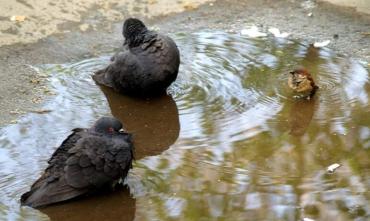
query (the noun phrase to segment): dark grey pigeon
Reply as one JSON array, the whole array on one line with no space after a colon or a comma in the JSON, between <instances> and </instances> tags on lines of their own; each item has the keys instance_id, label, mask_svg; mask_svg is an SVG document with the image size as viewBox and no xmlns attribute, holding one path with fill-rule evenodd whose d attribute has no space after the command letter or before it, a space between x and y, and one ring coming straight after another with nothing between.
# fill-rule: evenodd
<instances>
[{"instance_id":1,"label":"dark grey pigeon","mask_svg":"<svg viewBox=\"0 0 370 221\"><path fill-rule=\"evenodd\" d=\"M111 87L116 91L125 94L139 96L150 96L165 92L166 88L177 78L180 61L179 51L174 41L170 38L153 31L148 30L140 20L133 18L129 18L124 22L123 29L123 35L125 39L124 47L124 51L118 53L111 59L111 63L104 69L98 71L93 75L93 79L99 84Z\"/></svg>"},{"instance_id":2,"label":"dark grey pigeon","mask_svg":"<svg viewBox=\"0 0 370 221\"><path fill-rule=\"evenodd\" d=\"M72 134L68 136L56 150L48 162L49 164L40 178L31 186L31 191L24 193L21 197L21 204L33 207L38 207L64 201L84 195L96 192L105 188L112 188L120 179L124 179L127 175L128 171L132 166L133 154L133 148L131 135L123 131L122 125L117 119L109 117L101 117L90 129L74 129Z\"/></svg>"}]
</instances>

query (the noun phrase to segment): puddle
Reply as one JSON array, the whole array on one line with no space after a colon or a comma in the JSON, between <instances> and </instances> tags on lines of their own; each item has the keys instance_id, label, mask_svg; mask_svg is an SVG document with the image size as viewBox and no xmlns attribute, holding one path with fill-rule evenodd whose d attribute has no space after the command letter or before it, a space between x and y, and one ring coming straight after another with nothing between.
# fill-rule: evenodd
<instances>
[{"instance_id":1,"label":"puddle","mask_svg":"<svg viewBox=\"0 0 370 221\"><path fill-rule=\"evenodd\" d=\"M48 220L48 216L55 220L152 220L298 220L305 218L319 220L367 220L370 215L370 161L369 74L365 67L353 60L339 56L326 49L314 49L303 43L282 39L252 39L218 31L189 34L178 34L174 36L182 53L182 63L179 78L169 91L171 95L148 101L139 100L119 95L106 88L99 89L88 75L107 64L109 57L94 58L71 64L39 66L40 71L50 74L50 84L57 94L45 104L44 109L53 111L43 114L29 114L17 123L0 129L0 217L6 220ZM112 195L102 195L67 204L58 205L39 211L28 208L19 208L18 200L43 170L50 155L74 127L89 127L98 117L112 114L122 120L128 130L135 134L136 160L128 180L134 199L124 189ZM289 70L301 64L310 69L320 88L314 99L307 101L295 101L286 85ZM327 174L326 167L334 163L342 164L333 174Z\"/></svg>"}]
</instances>

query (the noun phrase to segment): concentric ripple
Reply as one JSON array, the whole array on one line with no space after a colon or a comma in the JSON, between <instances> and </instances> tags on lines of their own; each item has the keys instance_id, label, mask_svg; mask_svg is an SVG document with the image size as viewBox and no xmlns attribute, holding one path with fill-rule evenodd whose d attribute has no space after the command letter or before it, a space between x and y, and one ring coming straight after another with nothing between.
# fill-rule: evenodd
<instances>
[{"instance_id":1,"label":"concentric ripple","mask_svg":"<svg viewBox=\"0 0 370 221\"><path fill-rule=\"evenodd\" d=\"M37 67L38 71L48 74L55 96L51 96L42 109L51 111L44 114L28 114L16 124L0 129L0 215L10 220L40 220L47 219L45 215L33 209L19 207L18 199L29 187L46 166L46 161L72 128L90 126L99 116L112 115L120 119L135 138L136 162L128 180L135 201L121 191L117 197L100 197L74 204L61 205L42 211L50 217L60 220L80 220L86 213L86 220L91 220L95 215L89 210L100 210L99 219L122 219L122 208L127 209L127 220L155 220L300 220L305 216L317 220L364 220L370 216L370 198L368 194L370 171L369 149L370 137L369 99L370 87L368 70L354 60L339 56L327 49L316 49L305 43L283 39L265 38L253 39L218 31L207 31L190 34L178 34L173 36L179 46L182 56L178 80L168 89L170 96L147 100L136 99L117 94L110 90L96 86L90 76L95 71L105 66L109 61L109 56L87 59L76 63L41 65ZM320 89L312 100L296 100L287 86L288 72L299 66L304 66L310 71ZM335 174L326 174L326 166L336 162L342 165ZM60 211L69 212L66 218Z\"/></svg>"}]
</instances>

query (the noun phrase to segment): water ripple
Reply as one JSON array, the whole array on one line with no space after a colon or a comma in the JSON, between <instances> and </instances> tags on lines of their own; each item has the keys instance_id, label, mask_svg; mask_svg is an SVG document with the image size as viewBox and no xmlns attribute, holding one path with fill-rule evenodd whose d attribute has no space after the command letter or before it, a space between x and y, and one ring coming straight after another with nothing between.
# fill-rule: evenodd
<instances>
[{"instance_id":1,"label":"water ripple","mask_svg":"<svg viewBox=\"0 0 370 221\"><path fill-rule=\"evenodd\" d=\"M149 220L154 217L163 220L167 219L160 211L169 210L170 219L197 220L221 219L238 220L242 217L250 217L254 220L296 220L307 213L309 207L314 211L325 209L315 216L318 221L327 219L319 215L330 210L353 217L368 217L370 213L368 196L362 192L356 192L355 189L366 189L368 185L369 161L368 153L370 124L368 120L370 91L368 70L354 60L338 56L328 49L315 49L308 44L286 39L253 39L220 31L205 31L189 34L176 35L175 39L182 53L179 78L168 90L170 95L156 100L136 100L96 87L90 76L94 71L103 67L109 62L109 56L87 59L76 63L41 65L37 69L49 75L50 84L56 94L49 99L43 108L52 112L44 114L28 114L17 123L0 129L0 185L2 192L0 196L0 214L15 219L21 217L40 221L46 217L34 210L19 209L18 199L45 167L46 161L72 128L90 126L99 116L111 114L121 119L135 135L137 160L128 181L136 200L138 217ZM309 69L320 88L314 98L309 101L295 99L287 86L288 72L299 65ZM329 163L345 164L336 175L328 177L325 170ZM198 215L192 218L183 216L185 210ZM326 203L341 203L341 207L329 208ZM199 211L194 205L207 205ZM111 208L102 206L102 210L110 212ZM345 200L337 198L343 194L347 196Z\"/></svg>"}]
</instances>

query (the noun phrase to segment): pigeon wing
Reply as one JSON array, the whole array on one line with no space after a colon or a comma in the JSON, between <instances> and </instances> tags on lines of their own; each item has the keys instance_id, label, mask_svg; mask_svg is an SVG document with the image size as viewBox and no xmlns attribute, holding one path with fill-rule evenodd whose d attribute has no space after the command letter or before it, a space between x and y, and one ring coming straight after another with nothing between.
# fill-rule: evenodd
<instances>
[{"instance_id":1,"label":"pigeon wing","mask_svg":"<svg viewBox=\"0 0 370 221\"><path fill-rule=\"evenodd\" d=\"M131 166L132 158L132 144L123 139L110 139L100 136L97 136L81 139L77 146L68 151L71 155L66 162L65 173L65 177L68 184L73 187L81 189L82 188L96 189L113 183L121 178L124 178Z\"/></svg>"},{"instance_id":2,"label":"pigeon wing","mask_svg":"<svg viewBox=\"0 0 370 221\"><path fill-rule=\"evenodd\" d=\"M32 185L30 191L25 193L21 197L21 205L27 205L33 207L38 207L62 201L69 199L82 194L86 191L82 190L78 190L70 186L65 182L64 175L64 168L66 160L68 157L68 151L73 148L77 141L87 134L86 129L74 129L72 134L68 136L56 150L51 157L48 162L48 166L45 170L41 177Z\"/></svg>"}]
</instances>

